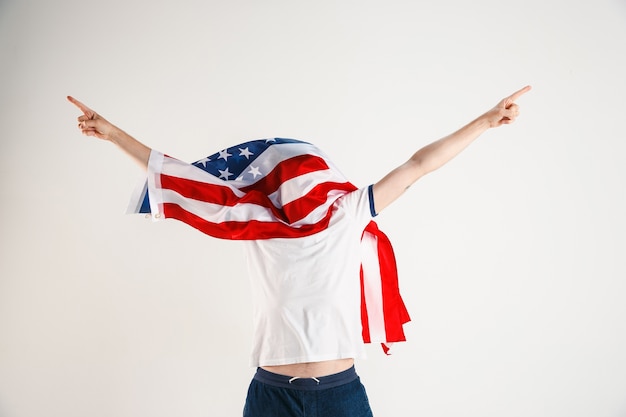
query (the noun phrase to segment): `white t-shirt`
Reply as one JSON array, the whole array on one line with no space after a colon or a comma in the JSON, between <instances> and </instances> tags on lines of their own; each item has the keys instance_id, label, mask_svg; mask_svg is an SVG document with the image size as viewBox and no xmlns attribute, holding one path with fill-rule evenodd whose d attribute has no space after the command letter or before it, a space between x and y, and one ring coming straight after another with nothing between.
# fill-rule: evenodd
<instances>
[{"instance_id":1,"label":"white t-shirt","mask_svg":"<svg viewBox=\"0 0 626 417\"><path fill-rule=\"evenodd\" d=\"M173 218L184 222L211 236L229 239L260 239L241 241L248 253L249 267L253 296L254 330L251 366L263 366L364 357L363 340L383 343L404 340L401 325L410 319L398 292L393 253L387 238L373 231L370 223L374 213L371 187L349 192L339 173L328 163L329 168L321 171L324 182L340 184L337 190L330 189L325 204L315 207L315 215L289 223L284 230L275 225L284 223L283 215L278 216L264 204L244 199L249 195L228 181L223 181L213 174L153 151L150 157L148 178L131 200L128 212L151 212L154 220ZM293 188L311 190L311 178L304 173L282 184L278 195L273 191L269 197L273 203L293 202ZM304 237L262 239L267 230L279 236L299 236L298 228L315 225L315 234ZM315 155L315 148L305 143L285 142L286 149L303 146L305 153ZM254 219L262 225L260 232L246 222ZM360 270L363 264L363 292L361 292ZM213 155L209 161L220 160L221 156ZM231 199L223 205L224 194ZM295 178L302 180L302 184L293 183ZM362 320L361 311L366 314L366 320ZM326 216L330 207L331 217ZM368 328L362 333L364 324ZM382 252L384 262L380 263Z\"/></svg>"},{"instance_id":2,"label":"white t-shirt","mask_svg":"<svg viewBox=\"0 0 626 417\"><path fill-rule=\"evenodd\" d=\"M269 366L350 358L364 357L365 353L362 335L360 282L359 275L362 258L360 244L363 231L374 215L371 202L371 186L344 195L334 203L332 216L327 230L301 238L281 238L247 241L243 242L247 251L249 272L252 289L254 330L251 366Z\"/></svg>"}]
</instances>

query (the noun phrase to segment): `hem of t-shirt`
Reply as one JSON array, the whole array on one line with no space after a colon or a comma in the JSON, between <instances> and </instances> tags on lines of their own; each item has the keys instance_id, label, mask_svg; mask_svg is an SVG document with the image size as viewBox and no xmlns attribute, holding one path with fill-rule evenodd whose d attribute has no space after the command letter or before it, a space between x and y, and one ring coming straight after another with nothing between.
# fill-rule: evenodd
<instances>
[{"instance_id":1,"label":"hem of t-shirt","mask_svg":"<svg viewBox=\"0 0 626 417\"><path fill-rule=\"evenodd\" d=\"M371 186L370 184L368 188L369 204L370 212L372 217L376 217L378 214L375 210L374 200L373 189L373 183Z\"/></svg>"},{"instance_id":2,"label":"hem of t-shirt","mask_svg":"<svg viewBox=\"0 0 626 417\"><path fill-rule=\"evenodd\" d=\"M333 360L348 359L366 359L366 353L364 352L356 353L358 352L353 352L349 353L337 355L328 355L310 356L291 358L270 359L264 360L250 361L250 367L271 366L290 365L300 363L320 362Z\"/></svg>"}]
</instances>

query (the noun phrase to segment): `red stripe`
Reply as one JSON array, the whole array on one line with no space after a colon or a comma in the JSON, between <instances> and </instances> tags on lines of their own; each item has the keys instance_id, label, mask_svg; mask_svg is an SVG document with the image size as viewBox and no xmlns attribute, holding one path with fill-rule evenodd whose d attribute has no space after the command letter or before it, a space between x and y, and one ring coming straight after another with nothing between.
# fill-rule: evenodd
<instances>
[{"instance_id":1,"label":"red stripe","mask_svg":"<svg viewBox=\"0 0 626 417\"><path fill-rule=\"evenodd\" d=\"M161 188L174 191L185 197L200 201L218 204L224 206L233 206L240 202L241 198L236 195L229 186L213 184L179 177L170 176L166 174L161 174L160 178L161 182Z\"/></svg>"},{"instance_id":2,"label":"red stripe","mask_svg":"<svg viewBox=\"0 0 626 417\"><path fill-rule=\"evenodd\" d=\"M410 319L408 312L400 295L397 270L394 252L388 237L382 232L381 232L373 221L366 228L367 231L376 235L378 244L378 255L382 285L383 314L385 321L386 342L397 342L406 340L403 328L403 324L407 323Z\"/></svg>"},{"instance_id":3,"label":"red stripe","mask_svg":"<svg viewBox=\"0 0 626 417\"><path fill-rule=\"evenodd\" d=\"M364 343L371 343L371 340L369 326L369 321L367 311L365 295L364 282L363 272L363 268L361 265L360 274L360 279L361 301L361 314L362 332L362 336Z\"/></svg>"},{"instance_id":4,"label":"red stripe","mask_svg":"<svg viewBox=\"0 0 626 417\"><path fill-rule=\"evenodd\" d=\"M306 194L295 200L284 205L282 209L285 218L288 223L293 223L305 217L318 207L326 202L329 192L339 190L349 192L355 190L355 187L349 183L341 183L330 182L326 183L322 183L317 185Z\"/></svg>"},{"instance_id":5,"label":"red stripe","mask_svg":"<svg viewBox=\"0 0 626 417\"><path fill-rule=\"evenodd\" d=\"M275 238L294 238L312 235L326 229L330 220L331 214L330 208L324 218L315 223L296 228L280 222L264 222L253 220L245 222L233 221L229 221L218 223L214 223L206 220L187 211L178 205L173 203L163 203L163 211L166 218L171 218L179 220L191 226L208 235L218 238L234 240L251 240Z\"/></svg>"},{"instance_id":6,"label":"red stripe","mask_svg":"<svg viewBox=\"0 0 626 417\"><path fill-rule=\"evenodd\" d=\"M257 190L269 195L273 193L285 182L302 175L318 171L330 169L323 158L316 156L315 155L301 155L284 160L279 163L264 177L255 183L249 186L241 188L241 191L246 192L253 190Z\"/></svg>"}]
</instances>

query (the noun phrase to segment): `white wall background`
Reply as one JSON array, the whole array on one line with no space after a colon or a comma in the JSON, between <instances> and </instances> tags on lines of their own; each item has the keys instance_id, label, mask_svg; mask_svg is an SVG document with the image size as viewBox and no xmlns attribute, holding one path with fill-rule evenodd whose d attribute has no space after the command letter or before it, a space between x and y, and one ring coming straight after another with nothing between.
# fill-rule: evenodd
<instances>
[{"instance_id":1,"label":"white wall background","mask_svg":"<svg viewBox=\"0 0 626 417\"><path fill-rule=\"evenodd\" d=\"M77 112L64 98L72 94L147 144L188 161L245 140L273 136L294 137L318 143L358 186L374 182L421 146L456 129L526 83L535 88L519 101L523 111L517 123L487 133L460 157L421 181L378 219L395 244L405 299L413 317L406 342L393 357L384 357L376 346L358 366L377 416L476 416L625 417L626 411L626 203L625 186L626 4L623 0L502 2L494 0L428 2L391 0L381 1L154 1L2 0L0 6L0 415L4 417L77 417L239 416L252 371L247 364L251 329L247 280L238 243L213 240L176 221L157 224L122 213L141 170L110 144L81 136L76 128Z\"/></svg>"}]
</instances>

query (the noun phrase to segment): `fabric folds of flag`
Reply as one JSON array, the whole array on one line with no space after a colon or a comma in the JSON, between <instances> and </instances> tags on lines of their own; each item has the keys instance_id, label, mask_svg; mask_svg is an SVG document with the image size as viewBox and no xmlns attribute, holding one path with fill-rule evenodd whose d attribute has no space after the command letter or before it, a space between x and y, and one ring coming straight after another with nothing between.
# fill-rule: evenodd
<instances>
[{"instance_id":1,"label":"fabric folds of flag","mask_svg":"<svg viewBox=\"0 0 626 417\"><path fill-rule=\"evenodd\" d=\"M264 140L256 140L233 146L190 164L153 151L150 156L147 181L134 195L128 211L134 213L151 213L154 220L170 218L179 220L212 237L234 240L249 240L279 238L296 238L311 235L323 230L329 225L333 204L339 197L356 189L322 151L312 144L292 139L273 138ZM391 342L405 341L403 326L410 319L399 292L396 264L391 243L372 220L364 231L361 242L364 252L361 270L361 313L364 343L381 342L386 353Z\"/></svg>"}]
</instances>

